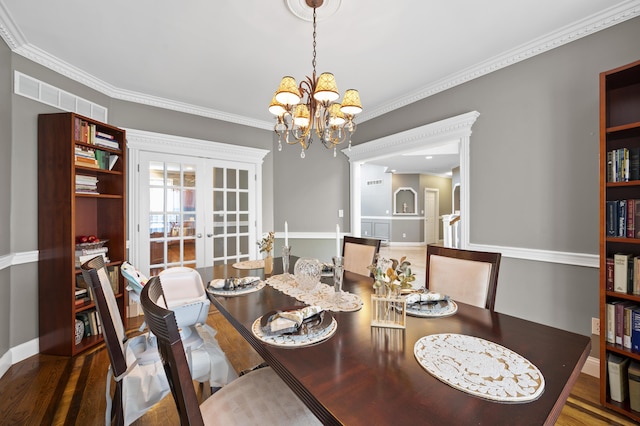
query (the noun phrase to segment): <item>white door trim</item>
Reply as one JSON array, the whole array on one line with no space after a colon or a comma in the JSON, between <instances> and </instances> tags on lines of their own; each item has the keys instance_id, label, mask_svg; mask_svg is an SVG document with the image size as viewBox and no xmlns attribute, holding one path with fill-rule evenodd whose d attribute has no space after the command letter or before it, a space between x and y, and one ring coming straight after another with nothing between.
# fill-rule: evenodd
<instances>
[{"instance_id":1,"label":"white door trim","mask_svg":"<svg viewBox=\"0 0 640 426\"><path fill-rule=\"evenodd\" d=\"M125 128L126 132L128 153L128 235L129 261L136 265L139 259L138 251L140 235L138 231L140 214L139 207L136 201L140 199L139 178L140 151L146 151L171 154L179 153L183 155L245 163L255 164L256 181L255 204L257 212L262 212L262 163L269 150L241 146L178 136ZM256 217L256 235L262 235L262 215L258 213Z\"/></svg>"},{"instance_id":2,"label":"white door trim","mask_svg":"<svg viewBox=\"0 0 640 426\"><path fill-rule=\"evenodd\" d=\"M466 248L469 243L469 234L470 212L469 208L470 180L470 160L469 151L471 128L481 113L473 111L467 113L374 140L341 150L349 159L350 163L351 207L351 227L352 235L361 236L361 208L360 167L367 161L405 153L429 146L437 146L445 142L449 143L452 139L459 139L461 195L460 213L463 220L461 224L461 248Z\"/></svg>"}]
</instances>

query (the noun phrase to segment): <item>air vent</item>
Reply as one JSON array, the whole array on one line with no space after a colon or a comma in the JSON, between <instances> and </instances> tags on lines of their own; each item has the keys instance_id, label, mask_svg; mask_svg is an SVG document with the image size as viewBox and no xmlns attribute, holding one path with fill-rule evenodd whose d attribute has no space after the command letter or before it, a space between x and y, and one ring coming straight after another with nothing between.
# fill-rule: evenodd
<instances>
[{"instance_id":1,"label":"air vent","mask_svg":"<svg viewBox=\"0 0 640 426\"><path fill-rule=\"evenodd\" d=\"M371 180L366 182L366 185L379 185L383 184L383 181L381 180Z\"/></svg>"},{"instance_id":2,"label":"air vent","mask_svg":"<svg viewBox=\"0 0 640 426\"><path fill-rule=\"evenodd\" d=\"M19 72L15 70L14 87L14 93L60 109L65 111L77 113L102 122L107 122L107 116L108 110L104 107L62 90Z\"/></svg>"}]
</instances>

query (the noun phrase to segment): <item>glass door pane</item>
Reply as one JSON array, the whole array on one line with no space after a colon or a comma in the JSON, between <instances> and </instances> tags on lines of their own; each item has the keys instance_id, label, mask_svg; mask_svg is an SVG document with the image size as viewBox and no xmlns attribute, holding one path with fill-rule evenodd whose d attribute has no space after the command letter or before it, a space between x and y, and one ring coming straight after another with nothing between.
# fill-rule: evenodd
<instances>
[{"instance_id":1,"label":"glass door pane","mask_svg":"<svg viewBox=\"0 0 640 426\"><path fill-rule=\"evenodd\" d=\"M148 266L150 275L155 275L167 268L177 266L195 267L199 266L197 260L198 245L196 240L203 235L197 233L197 196L196 183L197 165L189 161L189 157L165 156L164 161L151 160L144 164L148 164L148 188L145 195L148 195L147 213L148 221L148 256L143 256L143 265Z\"/></svg>"},{"instance_id":2,"label":"glass door pane","mask_svg":"<svg viewBox=\"0 0 640 426\"><path fill-rule=\"evenodd\" d=\"M213 231L213 246L211 252L212 261L214 265L251 259L257 254L255 243L256 239L256 214L254 207L255 193L254 180L249 178L253 172L253 165L235 164L212 160L211 173L212 178L209 203L213 206L210 215ZM254 241L253 246L250 241Z\"/></svg>"},{"instance_id":3,"label":"glass door pane","mask_svg":"<svg viewBox=\"0 0 640 426\"><path fill-rule=\"evenodd\" d=\"M133 248L138 254L138 268L144 273L152 276L167 268L176 266L203 267L255 258L257 254L256 238L257 230L257 197L254 164L159 153L140 152L140 178L139 199L135 200L139 205L139 247Z\"/></svg>"}]
</instances>

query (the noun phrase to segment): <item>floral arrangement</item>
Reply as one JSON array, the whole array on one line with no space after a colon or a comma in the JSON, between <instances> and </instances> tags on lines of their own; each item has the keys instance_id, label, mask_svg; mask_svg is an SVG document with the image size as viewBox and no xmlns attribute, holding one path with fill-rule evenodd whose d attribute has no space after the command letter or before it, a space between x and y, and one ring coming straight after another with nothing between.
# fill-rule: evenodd
<instances>
[{"instance_id":1,"label":"floral arrangement","mask_svg":"<svg viewBox=\"0 0 640 426\"><path fill-rule=\"evenodd\" d=\"M375 281L373 286L376 290L384 286L389 294L399 294L400 289L408 288L412 287L412 282L415 281L415 275L413 275L410 267L410 263L404 255L399 261L395 259L388 259L378 256L375 264L368 266L368 269L373 273Z\"/></svg>"},{"instance_id":2,"label":"floral arrangement","mask_svg":"<svg viewBox=\"0 0 640 426\"><path fill-rule=\"evenodd\" d=\"M273 246L275 237L275 234L272 230L268 233L263 235L261 240L256 242L260 249L260 252L265 252L269 253L273 250Z\"/></svg>"}]
</instances>

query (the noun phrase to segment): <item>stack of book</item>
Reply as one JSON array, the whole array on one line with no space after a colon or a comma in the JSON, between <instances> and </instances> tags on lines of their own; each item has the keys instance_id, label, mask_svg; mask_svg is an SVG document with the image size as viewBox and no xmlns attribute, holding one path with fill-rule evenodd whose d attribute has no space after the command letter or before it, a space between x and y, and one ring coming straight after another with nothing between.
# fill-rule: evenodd
<instances>
[{"instance_id":1,"label":"stack of book","mask_svg":"<svg viewBox=\"0 0 640 426\"><path fill-rule=\"evenodd\" d=\"M91 300L90 294L87 288L84 288L76 286L75 291L75 306L79 306L83 305Z\"/></svg>"},{"instance_id":2,"label":"stack of book","mask_svg":"<svg viewBox=\"0 0 640 426\"><path fill-rule=\"evenodd\" d=\"M75 256L75 261L76 267L80 267L84 263L99 255L103 256L105 264L110 261L107 255L108 247L103 246L99 247L89 248L83 248L76 245Z\"/></svg>"},{"instance_id":3,"label":"stack of book","mask_svg":"<svg viewBox=\"0 0 640 426\"><path fill-rule=\"evenodd\" d=\"M101 132L97 131L93 140L94 145L110 148L115 150L119 150L119 143L115 140L114 136Z\"/></svg>"},{"instance_id":4,"label":"stack of book","mask_svg":"<svg viewBox=\"0 0 640 426\"><path fill-rule=\"evenodd\" d=\"M80 175L75 175L75 193L98 193L97 186L98 181L97 177L92 176Z\"/></svg>"},{"instance_id":5,"label":"stack of book","mask_svg":"<svg viewBox=\"0 0 640 426\"><path fill-rule=\"evenodd\" d=\"M97 159L96 160L95 150L87 148L80 146L75 146L75 165L78 166L88 167L95 168L100 168L100 166Z\"/></svg>"}]
</instances>

